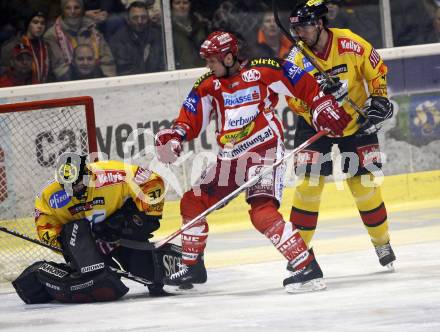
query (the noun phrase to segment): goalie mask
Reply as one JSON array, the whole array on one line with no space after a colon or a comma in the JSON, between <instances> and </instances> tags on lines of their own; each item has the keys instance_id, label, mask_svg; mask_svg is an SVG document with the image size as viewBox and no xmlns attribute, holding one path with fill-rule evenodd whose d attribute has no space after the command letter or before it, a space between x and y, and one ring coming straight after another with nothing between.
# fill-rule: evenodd
<instances>
[{"instance_id":1,"label":"goalie mask","mask_svg":"<svg viewBox=\"0 0 440 332\"><path fill-rule=\"evenodd\" d=\"M75 197L79 199L84 196L85 192L86 192L89 181L88 171L86 165L87 156L83 156L72 152L68 152L63 154L59 156L56 167L56 171L55 176L56 181L62 185L66 193L71 197Z\"/></svg>"}]
</instances>

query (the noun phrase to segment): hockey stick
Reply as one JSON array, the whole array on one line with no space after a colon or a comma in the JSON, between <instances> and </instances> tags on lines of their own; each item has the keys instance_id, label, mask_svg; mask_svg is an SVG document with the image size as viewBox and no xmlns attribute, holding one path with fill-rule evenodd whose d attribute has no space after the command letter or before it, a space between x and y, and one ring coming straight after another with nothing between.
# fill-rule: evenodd
<instances>
[{"instance_id":1,"label":"hockey stick","mask_svg":"<svg viewBox=\"0 0 440 332\"><path fill-rule=\"evenodd\" d=\"M60 253L63 253L62 249L43 242L39 240L30 237L24 234L19 233L2 226L0 226L0 231L7 233L14 236L33 243ZM120 276L133 281L137 282L146 286L155 284L153 282L145 278L134 275L129 272L125 271L109 266L111 270Z\"/></svg>"},{"instance_id":2,"label":"hockey stick","mask_svg":"<svg viewBox=\"0 0 440 332\"><path fill-rule=\"evenodd\" d=\"M275 21L277 25L280 29L283 34L292 42L293 46L297 48L301 53L305 59L311 63L324 78L332 84L336 83L331 76L318 64L316 60L308 55L303 47L293 37L282 24L279 18L278 11L277 0L272 0L272 7ZM360 107L352 100L347 96L346 100L355 111L361 116L367 120L367 117Z\"/></svg>"},{"instance_id":3,"label":"hockey stick","mask_svg":"<svg viewBox=\"0 0 440 332\"><path fill-rule=\"evenodd\" d=\"M215 204L210 207L187 223L181 226L182 227L167 237L153 244L156 249L161 247L173 239L187 229L191 227L201 219L205 217L237 196L246 189L254 185L262 178L266 175L272 172L274 168L278 166L288 159L296 153L302 150L329 132L325 130L321 130L304 142L299 146L271 165L261 173L253 177L247 181L242 185L226 196Z\"/></svg>"}]
</instances>

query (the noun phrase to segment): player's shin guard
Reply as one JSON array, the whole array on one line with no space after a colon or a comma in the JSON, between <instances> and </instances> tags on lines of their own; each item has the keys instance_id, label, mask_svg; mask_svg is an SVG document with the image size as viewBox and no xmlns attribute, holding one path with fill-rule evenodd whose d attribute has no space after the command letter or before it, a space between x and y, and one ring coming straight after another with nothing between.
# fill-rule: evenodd
<instances>
[{"instance_id":1,"label":"player's shin guard","mask_svg":"<svg viewBox=\"0 0 440 332\"><path fill-rule=\"evenodd\" d=\"M206 246L208 235L209 228L205 218L200 221L193 226L182 232L181 238L182 240L182 261L184 264L191 265L196 264L197 259L199 255L203 253ZM183 223L186 223L191 220L184 220Z\"/></svg>"},{"instance_id":2,"label":"player's shin guard","mask_svg":"<svg viewBox=\"0 0 440 332\"><path fill-rule=\"evenodd\" d=\"M301 290L301 292L318 290L326 287L322 281L322 273L317 263L314 259L313 252L309 252L306 245L298 231L294 227L292 223L283 221L273 201L266 201L252 202L252 209L250 212L251 219L255 227L269 239L277 249L288 261L288 269L292 271L296 274L301 274L308 271L316 271L316 265L320 273L306 273L307 277L302 278L298 277L294 279L286 279L283 283L287 290L293 287ZM303 288L312 283L315 286ZM287 285L293 284L292 287ZM311 275L311 279L307 278Z\"/></svg>"},{"instance_id":3,"label":"player's shin guard","mask_svg":"<svg viewBox=\"0 0 440 332\"><path fill-rule=\"evenodd\" d=\"M203 252L206 246L208 234L208 226L206 219L202 219L199 223L197 223L192 227L182 232L182 262L179 266L179 270L164 279L164 284L174 286L186 286L192 284L196 284L205 283L207 280L207 274L204 262ZM190 220L184 220L184 223L188 222Z\"/></svg>"},{"instance_id":4,"label":"player's shin guard","mask_svg":"<svg viewBox=\"0 0 440 332\"><path fill-rule=\"evenodd\" d=\"M287 268L291 276L283 280L283 285L288 293L299 293L315 291L325 289L326 286L322 279L323 274L314 256L313 251L308 251L305 243L302 239L298 231L293 229L292 223L286 223L283 221L279 221L266 231L265 235L269 238L276 247L289 261Z\"/></svg>"},{"instance_id":5,"label":"player's shin guard","mask_svg":"<svg viewBox=\"0 0 440 332\"><path fill-rule=\"evenodd\" d=\"M306 176L300 185L298 185L295 191L292 208L290 216L290 220L299 231L306 244L309 245L314 234L316 228L318 217L318 213L321 200L321 196L324 185L324 176L316 177L312 177Z\"/></svg>"},{"instance_id":6,"label":"player's shin guard","mask_svg":"<svg viewBox=\"0 0 440 332\"><path fill-rule=\"evenodd\" d=\"M346 180L352 193L359 211L362 220L369 234L377 255L382 266L386 266L390 269L393 269L392 263L396 258L390 244L390 238L388 230L387 212L381 195L380 187L372 187L362 184L362 179L360 175ZM371 182L373 175L370 174L370 182Z\"/></svg>"}]
</instances>

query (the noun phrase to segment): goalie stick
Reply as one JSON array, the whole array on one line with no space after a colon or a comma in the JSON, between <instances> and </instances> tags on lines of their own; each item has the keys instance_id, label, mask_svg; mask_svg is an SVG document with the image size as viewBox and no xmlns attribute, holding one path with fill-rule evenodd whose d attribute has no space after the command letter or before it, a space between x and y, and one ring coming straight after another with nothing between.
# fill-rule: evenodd
<instances>
[{"instance_id":1,"label":"goalie stick","mask_svg":"<svg viewBox=\"0 0 440 332\"><path fill-rule=\"evenodd\" d=\"M57 252L62 254L63 253L62 249L43 242L39 240L30 237L24 234L14 231L0 225L0 231L1 231L14 236L33 243L39 245ZM115 268L110 266L111 270L120 276L133 281L137 282L146 286L149 285L155 284L151 281L142 277L134 275L129 272Z\"/></svg>"},{"instance_id":2,"label":"goalie stick","mask_svg":"<svg viewBox=\"0 0 440 332\"><path fill-rule=\"evenodd\" d=\"M287 30L282 24L279 18L278 11L277 0L272 0L272 7L275 21L277 25L280 29L283 34L292 42L293 46L299 50L306 60L310 62L325 79L325 80L330 82L331 84L335 83L333 79L327 72L322 69L315 59L311 57L306 53L304 49ZM366 119L368 119L366 115L358 105L352 100L347 96L346 100L355 111L361 116Z\"/></svg>"},{"instance_id":3,"label":"goalie stick","mask_svg":"<svg viewBox=\"0 0 440 332\"><path fill-rule=\"evenodd\" d=\"M167 237L153 244L156 249L161 247L173 239L180 234L185 230L191 227L200 220L219 208L219 207L224 205L236 197L247 188L248 188L254 185L262 178L266 175L270 173L276 167L281 164L292 156L296 153L302 150L323 136L328 134L328 131L324 130L321 130L304 142L299 146L271 165L264 171L248 180L242 185L229 194L206 210L185 224L179 229Z\"/></svg>"}]
</instances>

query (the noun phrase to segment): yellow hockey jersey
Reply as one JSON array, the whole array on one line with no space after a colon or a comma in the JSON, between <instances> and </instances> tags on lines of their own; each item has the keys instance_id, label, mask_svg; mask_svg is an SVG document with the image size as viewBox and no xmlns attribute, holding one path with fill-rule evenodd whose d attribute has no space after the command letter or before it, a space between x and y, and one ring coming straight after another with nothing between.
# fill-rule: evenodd
<instances>
[{"instance_id":1,"label":"yellow hockey jersey","mask_svg":"<svg viewBox=\"0 0 440 332\"><path fill-rule=\"evenodd\" d=\"M74 197L69 197L60 184L54 180L45 186L37 196L35 202L35 221L39 238L50 245L59 246L57 239L63 225L72 221L86 218L91 222L101 222L121 208L127 199L132 198L140 212L144 211L147 215L161 217L164 203L164 183L161 177L150 170L137 166L117 161L100 161L86 165L89 171L89 183L85 197L81 200Z\"/></svg>"},{"instance_id":2,"label":"yellow hockey jersey","mask_svg":"<svg viewBox=\"0 0 440 332\"><path fill-rule=\"evenodd\" d=\"M372 45L359 36L347 29L343 29L329 28L329 39L326 50L323 54L318 55L314 53L301 41L299 43L308 55L316 61L320 68L332 76L338 76L340 80L348 82L348 97L361 109L370 95L387 97L387 84L386 80L387 68L379 54L372 46ZM320 78L320 74L316 68L309 62L295 45L291 50L286 60L294 63L317 78ZM311 114L310 110L304 102L297 98L288 97L287 100L289 107L311 124ZM352 120L344 131L343 136L348 136L353 134L360 128L357 122L358 114L349 103L345 102L343 106L347 113L352 116Z\"/></svg>"}]
</instances>

